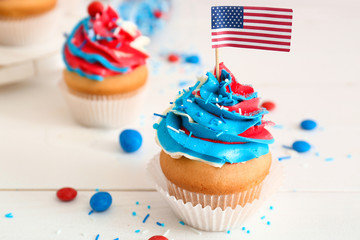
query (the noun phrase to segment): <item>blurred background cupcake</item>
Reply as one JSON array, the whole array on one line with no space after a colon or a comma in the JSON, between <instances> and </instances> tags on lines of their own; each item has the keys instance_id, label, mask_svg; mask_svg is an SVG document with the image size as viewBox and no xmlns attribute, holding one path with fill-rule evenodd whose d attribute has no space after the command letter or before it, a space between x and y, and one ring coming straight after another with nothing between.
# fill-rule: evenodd
<instances>
[{"instance_id":1,"label":"blurred background cupcake","mask_svg":"<svg viewBox=\"0 0 360 240\"><path fill-rule=\"evenodd\" d=\"M263 115L267 113L266 109L259 107L259 99L251 86L241 85L224 65L220 63L220 70L221 74L219 80L211 73L209 73L188 90L183 90L164 115L159 115L162 119L153 127L157 130L156 139L162 150L160 155L156 156L154 161L158 163L166 180L165 194L170 204L178 215L185 223L200 229L210 231L224 231L238 226L259 207L266 197L269 190L269 183L267 189L263 189L266 178L271 184L270 189L279 186L271 182L274 175L270 176L272 161L269 145L274 142L272 135L264 128L272 122L263 121Z\"/></svg>"},{"instance_id":2,"label":"blurred background cupcake","mask_svg":"<svg viewBox=\"0 0 360 240\"><path fill-rule=\"evenodd\" d=\"M142 104L142 98L147 80L148 74L146 63L148 56L143 47L149 42L149 38L142 36L133 23L122 21L114 9L109 6L104 6L101 2L95 1L89 5L88 10L89 16L81 20L75 27L67 39L63 49L63 59L66 66L63 72L63 80L61 84L65 98L75 119L83 125L91 127L118 127L133 122Z\"/></svg>"},{"instance_id":3,"label":"blurred background cupcake","mask_svg":"<svg viewBox=\"0 0 360 240\"><path fill-rule=\"evenodd\" d=\"M34 44L38 44L42 42L45 42L54 37L54 33L58 32L58 27L59 11L57 8L57 0L0 0L0 44L14 46Z\"/></svg>"}]
</instances>

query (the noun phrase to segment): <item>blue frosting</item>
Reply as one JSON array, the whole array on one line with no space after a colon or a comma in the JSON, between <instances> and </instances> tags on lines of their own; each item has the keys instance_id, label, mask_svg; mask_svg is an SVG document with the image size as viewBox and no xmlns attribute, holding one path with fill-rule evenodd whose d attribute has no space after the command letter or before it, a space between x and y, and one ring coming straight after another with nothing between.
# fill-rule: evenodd
<instances>
[{"instance_id":1,"label":"blue frosting","mask_svg":"<svg viewBox=\"0 0 360 240\"><path fill-rule=\"evenodd\" d=\"M99 75L88 74L78 68L71 67L66 58L64 53L66 45L68 47L70 52L75 56L81 58L90 63L94 63L98 62L99 63L106 68L116 72L123 73L127 72L130 68L126 67L122 68L117 67L110 63L107 59L102 56L98 54L89 54L82 51L82 47L80 45L79 47L72 43L72 39L73 39L75 34L83 24L85 32L89 35L92 42L96 40L94 32L88 27L91 26L90 17L87 17L79 22L73 30L70 35L67 39L64 45L62 53L64 63L69 71L75 72L81 76L86 77L90 79L98 81L102 81L104 78L103 76Z\"/></svg>"},{"instance_id":2,"label":"blue frosting","mask_svg":"<svg viewBox=\"0 0 360 240\"><path fill-rule=\"evenodd\" d=\"M258 139L239 136L251 127L261 125L262 123L262 116L267 113L265 108L251 114L244 115L234 111L230 112L226 107L235 105L243 101L249 100L258 97L256 92L247 96L243 96L226 91L226 87L229 86L232 80L230 74L226 71L222 69L220 81L218 81L212 73L207 73L207 80L202 84L198 82L186 92L186 90L177 98L172 107L159 123L154 125L157 130L157 138L159 143L166 152L185 155L191 158L200 159L218 165L222 165L225 163L235 163L244 162L259 157L268 153L269 149L268 144L273 143L274 139ZM192 93L195 91L200 91L200 96Z\"/></svg>"}]
</instances>

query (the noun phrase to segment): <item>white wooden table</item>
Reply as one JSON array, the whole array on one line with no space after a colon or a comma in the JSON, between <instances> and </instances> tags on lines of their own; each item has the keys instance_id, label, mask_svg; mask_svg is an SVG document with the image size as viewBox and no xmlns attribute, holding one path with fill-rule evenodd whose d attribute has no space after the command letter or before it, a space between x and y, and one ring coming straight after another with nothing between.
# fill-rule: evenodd
<instances>
[{"instance_id":1,"label":"white wooden table","mask_svg":"<svg viewBox=\"0 0 360 240\"><path fill-rule=\"evenodd\" d=\"M147 239L153 235L166 233L169 239L324 239L360 239L360 150L357 137L360 133L359 118L360 64L360 27L359 2L348 0L337 2L307 0L294 2L269 0L243 1L204 1L190 4L190 1L175 1L172 19L163 31L153 39L150 49L152 57L149 63L151 69L150 90L147 103L132 127L138 129L142 133L144 140L142 148L134 154L125 154L119 147L118 136L122 129L110 130L89 129L79 126L73 121L57 86L61 76L61 58L58 54L57 68L25 82L0 87L0 239L95 239L99 233L99 239ZM195 76L211 68L214 63L213 51L210 47L210 6L215 3L224 4L258 5L294 8L294 16L292 49L290 54L240 49L220 49L220 57L243 83L252 83L263 100L273 100L277 105L277 109L266 117L279 125L271 130L277 141L272 146L272 152L277 156L292 155L291 159L282 161L285 171L285 181L279 192L245 226L249 233L240 229L225 233L198 232L182 225L155 189L146 172L146 162L161 149L155 144L152 124L157 120L151 115L155 112L161 113L173 98L182 85L188 86L195 81ZM89 200L96 189L108 191L113 195L113 205L107 212L90 214ZM170 51L199 54L202 60L201 65L177 64L168 64L161 55ZM64 203L57 200L55 194L56 190L65 186L75 187L79 192L75 202ZM309 154L296 154L282 147L291 145L296 139L304 139L314 146ZM299 129L299 122L307 118L315 119L319 124L319 128L311 133ZM143 225L142 218L150 212L150 219ZM156 221L163 222L165 227L156 226ZM13 218L5 218L7 213L12 213ZM135 210L137 216L131 216Z\"/></svg>"}]
</instances>

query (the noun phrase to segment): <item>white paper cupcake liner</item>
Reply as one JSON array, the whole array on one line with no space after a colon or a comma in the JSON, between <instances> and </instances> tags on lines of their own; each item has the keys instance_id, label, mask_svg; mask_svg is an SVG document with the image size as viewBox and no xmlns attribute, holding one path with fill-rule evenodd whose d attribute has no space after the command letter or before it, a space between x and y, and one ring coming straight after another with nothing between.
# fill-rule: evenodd
<instances>
[{"instance_id":1,"label":"white paper cupcake liner","mask_svg":"<svg viewBox=\"0 0 360 240\"><path fill-rule=\"evenodd\" d=\"M225 231L239 227L254 214L271 195L276 192L282 182L283 176L283 170L281 164L274 158L269 174L263 182L257 199L254 200L250 203L246 203L244 206L238 205L234 208L228 207L224 210L219 206L213 210L210 206L203 207L200 203L195 206L190 202L185 202L181 199L177 199L169 194L168 187L168 181L161 170L160 161L160 155L158 154L148 163L148 171L155 182L157 191L159 191L175 213L180 219L188 225L197 229L207 231ZM181 189L185 195L187 194L192 197L198 199L199 202L209 200L214 202L219 200L219 198L226 199L233 201L239 197L242 193L231 195L217 196L213 196L194 193ZM248 193L243 194L248 195Z\"/></svg>"},{"instance_id":2,"label":"white paper cupcake liner","mask_svg":"<svg viewBox=\"0 0 360 240\"><path fill-rule=\"evenodd\" d=\"M127 93L108 96L102 96L90 95L79 93L75 93L69 90L65 83L62 80L59 85L65 99L75 120L82 125L87 127L104 128L115 128L124 126L133 123L136 119L141 109L146 89L146 86L134 91Z\"/></svg>"},{"instance_id":3,"label":"white paper cupcake liner","mask_svg":"<svg viewBox=\"0 0 360 240\"><path fill-rule=\"evenodd\" d=\"M25 17L26 18L14 19L0 18L0 45L16 46L31 45L36 44L40 44L49 40L59 31L58 24L59 23L60 11L57 6L52 10L37 16Z\"/></svg>"}]
</instances>

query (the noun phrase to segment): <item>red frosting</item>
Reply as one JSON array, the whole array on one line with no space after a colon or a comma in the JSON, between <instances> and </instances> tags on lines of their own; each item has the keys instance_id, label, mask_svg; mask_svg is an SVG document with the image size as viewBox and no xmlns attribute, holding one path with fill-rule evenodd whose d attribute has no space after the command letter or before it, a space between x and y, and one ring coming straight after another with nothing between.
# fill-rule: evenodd
<instances>
[{"instance_id":1,"label":"red frosting","mask_svg":"<svg viewBox=\"0 0 360 240\"><path fill-rule=\"evenodd\" d=\"M110 7L105 8L101 8L98 2L94 2L89 7L88 11L91 16L88 22L83 22L78 29L74 29L75 33L70 41L81 51L86 54L91 54L103 57L105 59L113 66L117 68L128 68L128 72L137 67L145 64L145 61L148 55L134 48L130 44L142 35L137 29L135 34L133 36L122 28L118 29L117 21L119 18L118 14ZM94 75L99 75L103 77L121 74L121 71L110 70L100 62L91 62L80 56L75 56L71 51L67 43L64 49L64 57L71 68L80 70L87 74ZM85 24L88 24L88 31L86 31Z\"/></svg>"}]
</instances>

